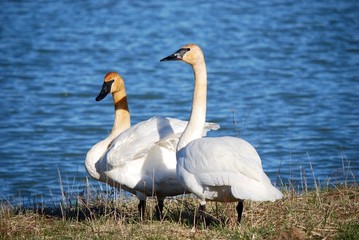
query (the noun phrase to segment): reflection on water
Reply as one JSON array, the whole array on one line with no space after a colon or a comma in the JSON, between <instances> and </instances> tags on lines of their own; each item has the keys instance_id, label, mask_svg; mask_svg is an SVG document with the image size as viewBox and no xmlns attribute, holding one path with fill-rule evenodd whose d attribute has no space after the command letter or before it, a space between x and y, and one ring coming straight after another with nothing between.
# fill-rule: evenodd
<instances>
[{"instance_id":1,"label":"reflection on water","mask_svg":"<svg viewBox=\"0 0 359 240\"><path fill-rule=\"evenodd\" d=\"M191 68L184 64L163 64L158 61L186 43L193 42L199 44L205 52L209 79L207 120L221 124L222 130L210 133L211 136L239 135L253 144L261 155L265 170L273 181L303 183L303 178L310 185L313 181L313 175L322 183L352 181L358 177L359 131L359 78L359 34L358 4L354 1L339 2L329 1L290 3L283 1L249 3L201 2L190 8L182 8L190 2L138 2L109 0L104 2L66 1L49 3L39 2L8 1L0 3L0 15L2 19L0 49L1 88L0 143L1 162L0 175L0 192L2 197L42 195L46 198L60 193L59 172L67 192L82 190L87 176L83 162L88 149L107 135L111 129L113 118L112 100L109 98L99 104L94 101L103 81L103 76L109 71L117 71L124 75L133 123L158 115L187 119L189 115L193 84Z\"/></svg>"}]
</instances>

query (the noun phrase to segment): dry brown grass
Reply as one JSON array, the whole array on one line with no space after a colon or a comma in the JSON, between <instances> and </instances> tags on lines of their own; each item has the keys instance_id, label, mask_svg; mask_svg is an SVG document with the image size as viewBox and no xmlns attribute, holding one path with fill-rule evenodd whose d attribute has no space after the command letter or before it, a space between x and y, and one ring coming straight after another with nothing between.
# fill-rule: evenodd
<instances>
[{"instance_id":1,"label":"dry brown grass","mask_svg":"<svg viewBox=\"0 0 359 240\"><path fill-rule=\"evenodd\" d=\"M201 224L194 230L193 223L196 216L197 202L188 196L165 200L164 221L158 221L154 219L155 214L154 210L155 200L148 200L147 219L144 223L138 222L137 203L136 199L109 201L86 203L79 201L71 206L65 205L61 208L55 208L41 207L36 210L16 208L7 203L3 203L0 210L0 239L124 239L359 239L359 188L355 185L344 187L335 187L331 189L310 191L302 194L298 194L294 192L285 192L285 197L281 200L272 203L268 202L259 203L246 201L241 226L236 223L235 203L209 203L207 207L206 229Z\"/></svg>"}]
</instances>

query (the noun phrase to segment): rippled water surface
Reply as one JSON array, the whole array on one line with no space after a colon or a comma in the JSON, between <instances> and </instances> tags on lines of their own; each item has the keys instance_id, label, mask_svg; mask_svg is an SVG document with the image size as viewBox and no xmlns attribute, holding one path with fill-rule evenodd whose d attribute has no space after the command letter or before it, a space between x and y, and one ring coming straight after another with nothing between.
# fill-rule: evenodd
<instances>
[{"instance_id":1,"label":"rippled water surface","mask_svg":"<svg viewBox=\"0 0 359 240\"><path fill-rule=\"evenodd\" d=\"M190 67L182 63L159 63L160 59L172 53L186 43L196 43L204 49L208 73L208 105L207 120L221 124L221 130L210 134L211 136L238 135L252 143L261 155L264 168L273 181L296 184L311 183L314 179L324 184L355 181L359 176L359 5L358 1L250 1L244 4L233 1L113 1L4 1L0 2L0 71L1 87L0 116L0 195L6 198L30 198L38 194L46 198L60 195L60 177L66 191L81 191L88 176L84 167L85 154L92 145L106 137L112 126L113 109L111 96L99 103L94 100L100 90L104 75L109 71L118 71L125 79L133 124L157 115L188 119L193 87L193 75ZM94 181L89 180L92 185L99 185Z\"/></svg>"}]
</instances>

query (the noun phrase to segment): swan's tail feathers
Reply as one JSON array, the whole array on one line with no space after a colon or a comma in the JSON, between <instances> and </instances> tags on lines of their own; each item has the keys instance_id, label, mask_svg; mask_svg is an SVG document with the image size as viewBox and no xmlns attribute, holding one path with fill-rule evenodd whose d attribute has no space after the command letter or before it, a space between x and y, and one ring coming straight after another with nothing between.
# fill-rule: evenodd
<instances>
[{"instance_id":1,"label":"swan's tail feathers","mask_svg":"<svg viewBox=\"0 0 359 240\"><path fill-rule=\"evenodd\" d=\"M283 198L283 193L276 188L272 186L269 186L267 187L271 189L268 189L268 197L269 199L267 201L275 202L273 201L278 200L282 198Z\"/></svg>"},{"instance_id":2,"label":"swan's tail feathers","mask_svg":"<svg viewBox=\"0 0 359 240\"><path fill-rule=\"evenodd\" d=\"M283 193L279 190L273 186L269 186L272 188L270 189L271 193L272 199L268 200L271 201L272 201L272 202L276 200L278 200L282 198L283 198Z\"/></svg>"},{"instance_id":3,"label":"swan's tail feathers","mask_svg":"<svg viewBox=\"0 0 359 240\"><path fill-rule=\"evenodd\" d=\"M220 125L216 123L214 123L206 122L203 130L203 136L206 136L208 131L214 131L219 129L220 127Z\"/></svg>"},{"instance_id":4,"label":"swan's tail feathers","mask_svg":"<svg viewBox=\"0 0 359 240\"><path fill-rule=\"evenodd\" d=\"M239 199L246 200L246 199L254 201L269 201L274 202L274 201L282 198L283 194L276 188L270 184L256 184L256 186L246 185L247 186L240 185L242 186L232 186L231 189L233 196Z\"/></svg>"}]
</instances>

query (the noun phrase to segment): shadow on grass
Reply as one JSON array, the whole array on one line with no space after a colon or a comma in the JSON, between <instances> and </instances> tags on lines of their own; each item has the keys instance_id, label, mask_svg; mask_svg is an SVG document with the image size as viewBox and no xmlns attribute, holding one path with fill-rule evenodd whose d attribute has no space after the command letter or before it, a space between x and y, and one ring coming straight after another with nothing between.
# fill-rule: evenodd
<instances>
[{"instance_id":1,"label":"shadow on grass","mask_svg":"<svg viewBox=\"0 0 359 240\"><path fill-rule=\"evenodd\" d=\"M141 223L137 207L138 199L134 197L130 197L125 199L122 198L113 200L108 200L114 197L111 192L108 197L103 193L84 198L83 194L71 197L67 196L58 203L32 203L31 207L27 207L21 206L8 208L12 215L26 214L30 212L46 218L55 218L61 220L71 220L80 222L85 221L92 221L102 219L111 219L131 224ZM220 204L209 204L208 212L200 214L198 202L191 196L185 195L180 197L166 198L164 208L163 219L159 221L156 218L155 212L156 198L151 198L147 199L146 217L145 221L169 222L182 224L187 227L208 228L224 227L229 223L230 219L223 211L224 205Z\"/></svg>"}]
</instances>

